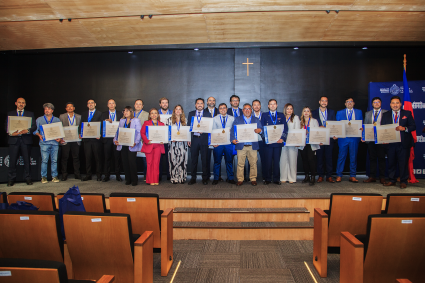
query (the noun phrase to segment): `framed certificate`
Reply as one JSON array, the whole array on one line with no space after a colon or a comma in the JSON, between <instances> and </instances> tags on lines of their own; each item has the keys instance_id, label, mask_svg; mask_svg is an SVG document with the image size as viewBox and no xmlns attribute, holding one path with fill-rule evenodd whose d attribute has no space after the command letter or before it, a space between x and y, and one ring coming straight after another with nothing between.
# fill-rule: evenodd
<instances>
[{"instance_id":1,"label":"framed certificate","mask_svg":"<svg viewBox=\"0 0 425 283\"><path fill-rule=\"evenodd\" d=\"M375 144L391 143L400 142L401 142L400 131L396 131L395 128L399 125L395 124L391 124L387 125L381 125L383 126L377 125L375 128Z\"/></svg>"},{"instance_id":2,"label":"framed certificate","mask_svg":"<svg viewBox=\"0 0 425 283\"><path fill-rule=\"evenodd\" d=\"M113 122L103 121L103 130L102 137L115 137L115 135L117 131L119 126L119 122Z\"/></svg>"},{"instance_id":3,"label":"framed certificate","mask_svg":"<svg viewBox=\"0 0 425 283\"><path fill-rule=\"evenodd\" d=\"M134 145L135 135L135 129L129 128L119 128L118 137L118 141L119 145L132 147Z\"/></svg>"},{"instance_id":4,"label":"framed certificate","mask_svg":"<svg viewBox=\"0 0 425 283\"><path fill-rule=\"evenodd\" d=\"M191 141L191 136L190 127L188 126L181 126L179 131L177 130L177 126L171 126L171 141Z\"/></svg>"},{"instance_id":5,"label":"framed certificate","mask_svg":"<svg viewBox=\"0 0 425 283\"><path fill-rule=\"evenodd\" d=\"M160 122L165 123L163 124L167 125L167 120L173 115L169 114L160 114Z\"/></svg>"},{"instance_id":6,"label":"framed certificate","mask_svg":"<svg viewBox=\"0 0 425 283\"><path fill-rule=\"evenodd\" d=\"M146 126L146 136L151 142L152 143L168 143L171 137L171 127L169 126Z\"/></svg>"},{"instance_id":7,"label":"framed certificate","mask_svg":"<svg viewBox=\"0 0 425 283\"><path fill-rule=\"evenodd\" d=\"M208 145L226 145L231 144L230 139L230 128L227 128L223 129L214 129L209 135Z\"/></svg>"},{"instance_id":8,"label":"framed certificate","mask_svg":"<svg viewBox=\"0 0 425 283\"><path fill-rule=\"evenodd\" d=\"M80 134L82 138L100 138L100 132L101 122L85 122L81 123L81 134Z\"/></svg>"},{"instance_id":9,"label":"framed certificate","mask_svg":"<svg viewBox=\"0 0 425 283\"><path fill-rule=\"evenodd\" d=\"M306 140L306 130L302 129L298 129L300 130L288 130L288 133L287 138L285 144L285 146L305 146Z\"/></svg>"},{"instance_id":10,"label":"framed certificate","mask_svg":"<svg viewBox=\"0 0 425 283\"><path fill-rule=\"evenodd\" d=\"M363 124L362 129L363 127L362 136L362 140L365 141L375 141L374 126L373 124Z\"/></svg>"},{"instance_id":11,"label":"framed certificate","mask_svg":"<svg viewBox=\"0 0 425 283\"><path fill-rule=\"evenodd\" d=\"M284 130L284 125L282 124L278 125L276 125L264 126L263 128L265 139L266 144L278 143L276 142L280 139Z\"/></svg>"},{"instance_id":12,"label":"framed certificate","mask_svg":"<svg viewBox=\"0 0 425 283\"><path fill-rule=\"evenodd\" d=\"M63 127L64 135L64 136L63 140L66 142L78 142L82 140L79 137L78 130L78 126L65 126L67 127Z\"/></svg>"},{"instance_id":13,"label":"framed certificate","mask_svg":"<svg viewBox=\"0 0 425 283\"><path fill-rule=\"evenodd\" d=\"M235 125L234 128L235 138L239 143L248 142L258 142L258 137L256 132L255 134L255 129L257 129L257 125L256 123L254 124L247 124Z\"/></svg>"},{"instance_id":14,"label":"framed certificate","mask_svg":"<svg viewBox=\"0 0 425 283\"><path fill-rule=\"evenodd\" d=\"M326 124L326 129L327 127L330 131L330 136L331 138L335 137L340 138L346 138L345 123L344 121L327 121Z\"/></svg>"},{"instance_id":15,"label":"framed certificate","mask_svg":"<svg viewBox=\"0 0 425 283\"><path fill-rule=\"evenodd\" d=\"M191 132L210 133L212 132L213 120L213 118L207 118L202 117L199 123L197 119L197 118L193 116L191 122L190 130Z\"/></svg>"},{"instance_id":16,"label":"framed certificate","mask_svg":"<svg viewBox=\"0 0 425 283\"><path fill-rule=\"evenodd\" d=\"M10 134L14 133L14 132L23 130L32 128L31 127L32 119L31 117L15 116L8 116L7 131Z\"/></svg>"},{"instance_id":17,"label":"framed certificate","mask_svg":"<svg viewBox=\"0 0 425 283\"><path fill-rule=\"evenodd\" d=\"M65 135L63 130L63 126L61 122L57 122L55 123L40 125L40 134L42 135L43 139L43 141L46 141L55 140L59 138L63 138Z\"/></svg>"},{"instance_id":18,"label":"framed certificate","mask_svg":"<svg viewBox=\"0 0 425 283\"><path fill-rule=\"evenodd\" d=\"M308 144L319 144L328 145L330 144L329 137L330 130L327 128L313 127L309 127L306 142Z\"/></svg>"},{"instance_id":19,"label":"framed certificate","mask_svg":"<svg viewBox=\"0 0 425 283\"><path fill-rule=\"evenodd\" d=\"M345 124L345 131L346 137L362 137L362 131L360 130L362 127L362 120L355 120L347 121L349 120L344 120Z\"/></svg>"}]
</instances>

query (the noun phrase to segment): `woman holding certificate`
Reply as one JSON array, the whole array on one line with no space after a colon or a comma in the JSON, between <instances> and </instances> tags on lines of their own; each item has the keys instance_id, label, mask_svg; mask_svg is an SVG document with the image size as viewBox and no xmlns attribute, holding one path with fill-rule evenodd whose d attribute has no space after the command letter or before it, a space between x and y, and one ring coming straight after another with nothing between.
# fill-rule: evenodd
<instances>
[{"instance_id":1,"label":"woman holding certificate","mask_svg":"<svg viewBox=\"0 0 425 283\"><path fill-rule=\"evenodd\" d=\"M120 119L118 131L115 135L114 139L114 143L117 147L117 151L121 151L121 157L125 175L125 184L135 186L138 184L137 167L136 160L137 156L137 152L141 150L141 138L140 133L141 127L140 120L134 117L133 107L126 106L123 113L125 118Z\"/></svg>"},{"instance_id":2,"label":"woman holding certificate","mask_svg":"<svg viewBox=\"0 0 425 283\"><path fill-rule=\"evenodd\" d=\"M178 141L172 140L169 144L168 154L169 168L171 180L172 183L175 184L181 183L182 184L186 181L187 177L188 146L187 141ZM172 116L168 119L167 124L173 126L177 127L177 135L183 134L181 126L186 127L187 125L185 116L184 111L181 105L176 105L173 110Z\"/></svg>"},{"instance_id":3,"label":"woman holding certificate","mask_svg":"<svg viewBox=\"0 0 425 283\"><path fill-rule=\"evenodd\" d=\"M303 163L303 166L305 174L305 178L301 183L305 183L309 182L309 185L315 185L316 165L316 156L315 151L319 149L321 145L315 144L307 144L303 147L298 147L301 151L301 155ZM319 123L316 119L312 118L311 109L308 107L304 107L301 114L301 119L300 128L306 130L308 135L309 128L314 127L319 127Z\"/></svg>"},{"instance_id":4,"label":"woman holding certificate","mask_svg":"<svg viewBox=\"0 0 425 283\"><path fill-rule=\"evenodd\" d=\"M280 161L280 181L283 183L288 182L291 184L296 182L297 172L297 165L298 147L294 146L287 146L285 145L282 150ZM300 120L298 116L294 112L294 108L292 104L288 103L284 106L283 113L285 115L286 123L287 121L288 130L300 129Z\"/></svg>"},{"instance_id":5,"label":"woman holding certificate","mask_svg":"<svg viewBox=\"0 0 425 283\"><path fill-rule=\"evenodd\" d=\"M144 123L141 130L141 135L143 142L142 152L145 153L147 162L146 183L152 185L159 185L159 169L161 154L165 154L164 144L153 143L148 139L147 134L147 127L164 126L164 123L160 122L160 116L158 111L156 108L152 108L149 112L149 119L146 121Z\"/></svg>"}]
</instances>

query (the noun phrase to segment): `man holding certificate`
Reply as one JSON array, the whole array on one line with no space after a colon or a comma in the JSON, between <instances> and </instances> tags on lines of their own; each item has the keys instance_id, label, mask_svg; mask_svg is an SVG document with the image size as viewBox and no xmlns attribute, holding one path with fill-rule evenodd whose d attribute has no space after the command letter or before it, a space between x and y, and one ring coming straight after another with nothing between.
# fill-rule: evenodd
<instances>
[{"instance_id":1,"label":"man holding certificate","mask_svg":"<svg viewBox=\"0 0 425 283\"><path fill-rule=\"evenodd\" d=\"M61 138L57 138L53 140L48 140L47 134L45 131L44 136L42 135L43 129L42 125L46 125L56 123L60 123L61 128L62 126L61 122L59 118L53 116L54 105L50 103L45 103L43 106L45 115L37 118L36 122L37 128L34 134L40 138L39 142L41 154L42 159L41 170L42 183L48 183L47 178L47 168L49 156L51 160L51 173L53 182L59 182L57 167L57 161L59 146L59 142L61 142Z\"/></svg>"},{"instance_id":2,"label":"man holding certificate","mask_svg":"<svg viewBox=\"0 0 425 283\"><path fill-rule=\"evenodd\" d=\"M360 140L360 134L359 137L352 137L340 138L338 139L339 151L337 165L337 175L336 182L341 182L342 178L342 174L348 152L349 152L350 164L350 174L349 181L351 182L358 183L358 180L356 179L357 159L358 148ZM362 111L354 108L355 103L353 97L348 97L345 103L346 109L338 111L336 117L337 121L348 121L347 126L351 126L354 120L358 120L362 121L363 116ZM358 129L361 130L361 125Z\"/></svg>"},{"instance_id":3,"label":"man holding certificate","mask_svg":"<svg viewBox=\"0 0 425 283\"><path fill-rule=\"evenodd\" d=\"M408 164L411 148L414 144L413 138L411 133L416 130L416 124L410 111L401 109L402 104L400 97L394 95L391 99L390 106L393 111L388 111L382 115L381 125L385 125L394 124L395 131L399 131L400 133L401 142L390 143L386 145L387 149L389 178L389 182L385 182L384 186L396 186L396 178L395 176L397 161L399 166L400 180L400 189L406 189L409 175L408 168Z\"/></svg>"},{"instance_id":4,"label":"man holding certificate","mask_svg":"<svg viewBox=\"0 0 425 283\"><path fill-rule=\"evenodd\" d=\"M159 107L160 107L158 112L161 117L161 122L163 122L167 127L168 118L170 118L172 114L172 112L169 108L169 99L165 97L163 97L159 99ZM159 170L159 181L161 181L163 173L162 169L164 165L166 168L167 181L168 180L172 179L171 178L169 170L169 166L168 153L169 149L168 144L164 144L164 148L165 152L161 157L160 165Z\"/></svg>"},{"instance_id":5,"label":"man holding certificate","mask_svg":"<svg viewBox=\"0 0 425 283\"><path fill-rule=\"evenodd\" d=\"M9 154L10 158L8 176L8 186L13 186L16 180L16 165L18 157L22 155L24 162L25 178L27 185L32 185L30 168L30 164L32 141L32 134L36 129L36 124L33 112L25 110L26 102L24 98L18 98L15 104L17 108L16 111L12 111L8 112L8 134ZM20 117L24 117L31 120L27 126L10 128L10 121L9 117L19 117L14 126L21 124L23 125L26 121L20 121Z\"/></svg>"},{"instance_id":6,"label":"man holding certificate","mask_svg":"<svg viewBox=\"0 0 425 283\"><path fill-rule=\"evenodd\" d=\"M242 186L244 179L244 166L247 158L250 166L250 181L253 186L257 185L256 179L257 177L257 150L259 149L258 142L258 134L262 134L262 125L259 119L252 115L252 109L250 104L246 103L243 107L243 115L235 118L231 130L231 139L237 151L238 164L237 171L237 180L238 178L237 186Z\"/></svg>"}]
</instances>

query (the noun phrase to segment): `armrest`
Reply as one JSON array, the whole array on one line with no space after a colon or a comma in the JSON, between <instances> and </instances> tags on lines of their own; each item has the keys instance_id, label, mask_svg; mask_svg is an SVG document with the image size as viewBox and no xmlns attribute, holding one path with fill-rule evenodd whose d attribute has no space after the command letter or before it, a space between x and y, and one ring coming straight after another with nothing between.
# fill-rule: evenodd
<instances>
[{"instance_id":1,"label":"armrest","mask_svg":"<svg viewBox=\"0 0 425 283\"><path fill-rule=\"evenodd\" d=\"M146 231L138 238L134 244L134 283L153 283L153 240L154 240L152 231Z\"/></svg>"},{"instance_id":2,"label":"armrest","mask_svg":"<svg viewBox=\"0 0 425 283\"><path fill-rule=\"evenodd\" d=\"M328 216L323 210L319 208L314 208L314 227L313 250L313 264L321 277L327 277L327 265L328 243Z\"/></svg>"},{"instance_id":3,"label":"armrest","mask_svg":"<svg viewBox=\"0 0 425 283\"><path fill-rule=\"evenodd\" d=\"M149 238L153 236L153 232L151 231L147 231L141 235L134 243L134 246L142 246L146 244L148 242Z\"/></svg>"},{"instance_id":4,"label":"armrest","mask_svg":"<svg viewBox=\"0 0 425 283\"><path fill-rule=\"evenodd\" d=\"M115 276L111 275L104 275L96 282L99 283L109 283L114 282L115 278Z\"/></svg>"},{"instance_id":5,"label":"armrest","mask_svg":"<svg viewBox=\"0 0 425 283\"><path fill-rule=\"evenodd\" d=\"M173 263L173 208L168 208L162 213L161 218L161 276L167 276L170 269Z\"/></svg>"},{"instance_id":6,"label":"armrest","mask_svg":"<svg viewBox=\"0 0 425 283\"><path fill-rule=\"evenodd\" d=\"M412 283L410 280L406 279L397 279L396 282L399 283Z\"/></svg>"},{"instance_id":7,"label":"armrest","mask_svg":"<svg viewBox=\"0 0 425 283\"><path fill-rule=\"evenodd\" d=\"M363 283L363 274L364 252L364 245L356 238L352 234L348 232L341 232L340 258L340 282L349 283Z\"/></svg>"},{"instance_id":8,"label":"armrest","mask_svg":"<svg viewBox=\"0 0 425 283\"><path fill-rule=\"evenodd\" d=\"M74 278L72 262L70 256L66 240L64 240L64 261L65 267L66 265L68 279L72 279Z\"/></svg>"}]
</instances>

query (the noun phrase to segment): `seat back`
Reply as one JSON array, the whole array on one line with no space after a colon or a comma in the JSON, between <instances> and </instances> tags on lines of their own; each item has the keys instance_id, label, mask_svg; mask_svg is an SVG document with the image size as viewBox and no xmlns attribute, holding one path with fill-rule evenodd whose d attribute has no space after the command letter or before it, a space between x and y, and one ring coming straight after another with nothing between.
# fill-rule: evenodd
<instances>
[{"instance_id":1,"label":"seat back","mask_svg":"<svg viewBox=\"0 0 425 283\"><path fill-rule=\"evenodd\" d=\"M384 214L380 215L370 215L368 220L364 251L365 255L364 270L364 282L394 282L398 278L406 278L413 282L423 282L425 277L424 273L425 251L425 214Z\"/></svg>"},{"instance_id":2,"label":"seat back","mask_svg":"<svg viewBox=\"0 0 425 283\"><path fill-rule=\"evenodd\" d=\"M105 198L104 194L96 193L80 193L86 212L101 213L105 213L106 211L106 207ZM56 196L58 200L63 197L64 193L61 193Z\"/></svg>"},{"instance_id":3,"label":"seat back","mask_svg":"<svg viewBox=\"0 0 425 283\"><path fill-rule=\"evenodd\" d=\"M58 261L63 262L64 258L64 246L63 239L60 232L59 219L59 215L57 212L39 211L30 211L0 210L0 238L2 242L0 246L0 257L5 258L20 258L44 260Z\"/></svg>"},{"instance_id":4,"label":"seat back","mask_svg":"<svg viewBox=\"0 0 425 283\"><path fill-rule=\"evenodd\" d=\"M395 214L410 213L425 214L425 194L388 194L386 201L385 214Z\"/></svg>"},{"instance_id":5,"label":"seat back","mask_svg":"<svg viewBox=\"0 0 425 283\"><path fill-rule=\"evenodd\" d=\"M39 208L39 211L55 211L55 203L54 194L52 193L29 192L28 192L13 192L8 195L8 200L9 204L14 203L18 201L24 201L30 203Z\"/></svg>"},{"instance_id":6,"label":"seat back","mask_svg":"<svg viewBox=\"0 0 425 283\"><path fill-rule=\"evenodd\" d=\"M328 242L328 247L340 247L340 233L346 231L354 235L357 234L366 234L367 218L370 214L377 214L381 213L382 203L383 199L382 195L376 194L352 194L348 193L342 194L331 194L330 202L329 217Z\"/></svg>"},{"instance_id":7,"label":"seat back","mask_svg":"<svg viewBox=\"0 0 425 283\"><path fill-rule=\"evenodd\" d=\"M15 283L20 282L43 283L68 283L66 268L64 264L60 262L40 260L16 259L4 259L0 258L0 271L4 276L0 277L2 283Z\"/></svg>"},{"instance_id":8,"label":"seat back","mask_svg":"<svg viewBox=\"0 0 425 283\"><path fill-rule=\"evenodd\" d=\"M131 238L132 234L130 216L127 214L112 214L77 212L66 212L63 217L65 231L67 244L74 271L74 279L85 279L96 280L104 274L114 274L117 282L134 282L134 276L133 257L134 245Z\"/></svg>"},{"instance_id":9,"label":"seat back","mask_svg":"<svg viewBox=\"0 0 425 283\"><path fill-rule=\"evenodd\" d=\"M7 196L6 192L1 192L0 195L0 203L7 203Z\"/></svg>"},{"instance_id":10,"label":"seat back","mask_svg":"<svg viewBox=\"0 0 425 283\"><path fill-rule=\"evenodd\" d=\"M111 193L109 199L111 213L123 213L131 215L131 220L133 233L142 235L146 231L153 231L154 235L154 248L160 248L161 246L160 224L161 212L159 209L159 195L155 194L137 193Z\"/></svg>"}]
</instances>

